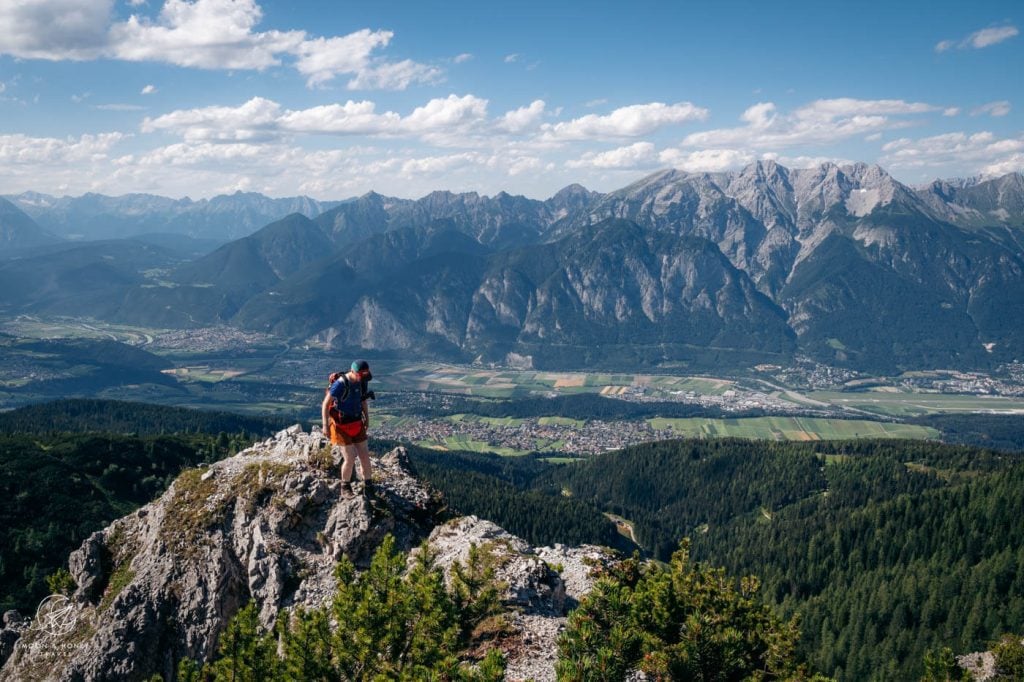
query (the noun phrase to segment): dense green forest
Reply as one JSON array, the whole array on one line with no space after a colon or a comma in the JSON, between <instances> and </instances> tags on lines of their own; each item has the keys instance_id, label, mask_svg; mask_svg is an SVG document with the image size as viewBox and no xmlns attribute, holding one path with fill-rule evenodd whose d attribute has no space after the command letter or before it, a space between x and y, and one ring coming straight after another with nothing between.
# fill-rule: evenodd
<instances>
[{"instance_id":1,"label":"dense green forest","mask_svg":"<svg viewBox=\"0 0 1024 682\"><path fill-rule=\"evenodd\" d=\"M919 417L907 421L936 429L942 434L943 442L957 444L973 445L990 448L1012 451L1024 451L1024 415L951 414L938 414Z\"/></svg>"},{"instance_id":2,"label":"dense green forest","mask_svg":"<svg viewBox=\"0 0 1024 682\"><path fill-rule=\"evenodd\" d=\"M622 516L636 523L636 535L641 544L659 559L667 560L682 538L704 524L725 522L737 515L778 508L822 491L826 485L821 461L810 453L791 449L790 444L724 439L708 441L665 441L639 445L623 451L600 455L573 466L554 468L534 481L535 487L554 495L566 490L575 498Z\"/></svg>"},{"instance_id":3,"label":"dense green forest","mask_svg":"<svg viewBox=\"0 0 1024 682\"><path fill-rule=\"evenodd\" d=\"M536 545L596 543L630 551L634 547L618 534L614 524L592 504L562 496L554 496L528 489L534 479L550 469L551 465L536 456L504 457L495 454L436 450L404 444L418 475L443 494L453 514L472 514L489 520ZM371 442L373 449L381 454L400 444L378 439Z\"/></svg>"},{"instance_id":4,"label":"dense green forest","mask_svg":"<svg viewBox=\"0 0 1024 682\"><path fill-rule=\"evenodd\" d=\"M453 468L447 464L431 463L414 454L413 459L419 474L432 485L441 491L455 512L475 515L493 521L507 530L537 545L596 543L629 550L613 524L592 505L572 498L547 495L537 491L521 489L509 482L473 471Z\"/></svg>"},{"instance_id":5,"label":"dense green forest","mask_svg":"<svg viewBox=\"0 0 1024 682\"><path fill-rule=\"evenodd\" d=\"M607 543L607 533L596 534L587 520L596 508L633 520L638 541L652 555L666 561L682 537L691 536L694 559L725 566L731 574L758 574L764 583L761 593L785 617L797 616L801 623L800 651L812 667L843 680L920 678L926 653L945 645L960 653L983 649L1003 633L1024 631L1024 526L1018 492L1024 488L1024 457L979 448L910 441L771 443L725 439L645 444L567 465L552 466L535 457L503 458L494 455L411 449L412 458L422 475L443 491L459 511L487 517L537 544L554 541ZM573 501L572 516L556 520L540 515L552 513L538 493L558 502Z\"/></svg>"},{"instance_id":6,"label":"dense green forest","mask_svg":"<svg viewBox=\"0 0 1024 682\"><path fill-rule=\"evenodd\" d=\"M143 435L186 433L240 433L267 434L290 426L295 421L277 417L254 417L225 412L198 410L124 401L89 399L65 399L22 407L0 415L0 434L43 434L98 432Z\"/></svg>"},{"instance_id":7,"label":"dense green forest","mask_svg":"<svg viewBox=\"0 0 1024 682\"><path fill-rule=\"evenodd\" d=\"M574 496L592 501L636 521L639 541L661 559L680 535L692 536L694 557L738 574L755 573L763 579L765 596L786 616L797 615L801 618L801 648L814 667L841 680L919 679L926 651L946 644L959 653L982 649L1003 632L1024 630L1024 524L1019 493L1024 487L1024 466L1021 456L967 447L907 441L874 441L770 444L729 441L674 441L628 448L538 476L533 484L547 490L567 488Z\"/></svg>"}]
</instances>

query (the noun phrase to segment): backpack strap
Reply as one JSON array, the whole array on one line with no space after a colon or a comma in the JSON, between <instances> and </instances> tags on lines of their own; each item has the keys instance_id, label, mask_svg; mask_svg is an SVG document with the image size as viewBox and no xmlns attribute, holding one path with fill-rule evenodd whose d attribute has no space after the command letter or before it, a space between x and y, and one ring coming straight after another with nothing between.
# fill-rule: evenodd
<instances>
[{"instance_id":1,"label":"backpack strap","mask_svg":"<svg viewBox=\"0 0 1024 682\"><path fill-rule=\"evenodd\" d=\"M328 386L328 391L335 382L340 381L343 383L344 391L340 398L343 399L347 397L350 389L350 383L345 372L333 372L329 375Z\"/></svg>"}]
</instances>

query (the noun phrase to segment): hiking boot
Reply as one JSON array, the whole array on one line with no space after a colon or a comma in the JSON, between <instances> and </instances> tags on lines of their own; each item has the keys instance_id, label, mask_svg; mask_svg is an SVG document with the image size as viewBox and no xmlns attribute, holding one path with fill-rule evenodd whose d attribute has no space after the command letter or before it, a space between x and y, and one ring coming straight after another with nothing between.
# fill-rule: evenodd
<instances>
[{"instance_id":1,"label":"hiking boot","mask_svg":"<svg viewBox=\"0 0 1024 682\"><path fill-rule=\"evenodd\" d=\"M373 486L372 481L368 480L363 480L363 494L368 495L372 494L373 490Z\"/></svg>"},{"instance_id":2,"label":"hiking boot","mask_svg":"<svg viewBox=\"0 0 1024 682\"><path fill-rule=\"evenodd\" d=\"M353 497L354 493L351 481L343 481L340 488L341 496L346 499Z\"/></svg>"}]
</instances>

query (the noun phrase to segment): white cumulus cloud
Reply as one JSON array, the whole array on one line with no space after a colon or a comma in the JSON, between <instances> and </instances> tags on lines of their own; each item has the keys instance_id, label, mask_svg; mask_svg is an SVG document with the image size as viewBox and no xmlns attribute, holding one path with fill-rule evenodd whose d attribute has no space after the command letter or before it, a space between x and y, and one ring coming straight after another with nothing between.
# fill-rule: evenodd
<instances>
[{"instance_id":1,"label":"white cumulus cloud","mask_svg":"<svg viewBox=\"0 0 1024 682\"><path fill-rule=\"evenodd\" d=\"M662 151L659 156L661 163L683 170L694 172L715 172L738 169L753 162L757 158L752 152L734 149L709 149L693 151L686 151L675 148L671 148Z\"/></svg>"},{"instance_id":2,"label":"white cumulus cloud","mask_svg":"<svg viewBox=\"0 0 1024 682\"><path fill-rule=\"evenodd\" d=\"M453 94L445 98L436 98L431 100L426 104L417 108L407 117L402 122L404 128L409 132L419 132L459 128L483 122L486 118L488 101L472 95L467 95L460 97Z\"/></svg>"},{"instance_id":3,"label":"white cumulus cloud","mask_svg":"<svg viewBox=\"0 0 1024 682\"><path fill-rule=\"evenodd\" d=\"M472 165L479 165L485 157L475 153L452 154L408 159L402 163L400 172L405 176L422 175L438 175L449 172L457 168Z\"/></svg>"},{"instance_id":4,"label":"white cumulus cloud","mask_svg":"<svg viewBox=\"0 0 1024 682\"><path fill-rule=\"evenodd\" d=\"M959 40L943 40L935 45L935 50L940 53L954 48L959 49L980 49L994 45L1015 37L1019 34L1019 30L1013 25L1005 25L1005 26L985 28L974 32Z\"/></svg>"},{"instance_id":5,"label":"white cumulus cloud","mask_svg":"<svg viewBox=\"0 0 1024 682\"><path fill-rule=\"evenodd\" d=\"M375 103L368 101L355 102L351 100L343 104L322 105L303 110L289 111L284 112L274 120L274 126L282 130L292 132L344 134L351 135L372 135L397 132L401 121L401 116L394 112L375 113Z\"/></svg>"},{"instance_id":6,"label":"white cumulus cloud","mask_svg":"<svg viewBox=\"0 0 1024 682\"><path fill-rule=\"evenodd\" d=\"M140 92L140 94L145 95L154 94L159 90L155 86L151 84L146 84L148 85L144 86Z\"/></svg>"},{"instance_id":7,"label":"white cumulus cloud","mask_svg":"<svg viewBox=\"0 0 1024 682\"><path fill-rule=\"evenodd\" d=\"M156 117L143 119L142 132L170 131L179 134L187 141L245 142L293 133L376 136L423 135L431 133L463 131L485 123L487 115L487 100L470 95L432 99L404 117L393 111L378 112L372 101L348 101L343 104L329 104L298 110L285 110L275 101L256 97L237 107L217 106L175 111Z\"/></svg>"},{"instance_id":8,"label":"white cumulus cloud","mask_svg":"<svg viewBox=\"0 0 1024 682\"><path fill-rule=\"evenodd\" d=\"M519 133L537 125L544 115L546 105L544 101L539 99L534 101L529 105L506 112L496 123L496 127L501 130L511 133Z\"/></svg>"},{"instance_id":9,"label":"white cumulus cloud","mask_svg":"<svg viewBox=\"0 0 1024 682\"><path fill-rule=\"evenodd\" d=\"M110 26L108 53L115 58L131 61L151 61L166 62L180 66L210 69L262 69L280 64L279 53L296 50L306 35L301 31L280 31L257 32L253 30L262 18L262 9L252 0L166 0L156 21L152 22L134 14L126 21Z\"/></svg>"},{"instance_id":10,"label":"white cumulus cloud","mask_svg":"<svg viewBox=\"0 0 1024 682\"><path fill-rule=\"evenodd\" d=\"M84 161L106 159L110 150L129 136L119 132L112 132L93 135L83 135L77 138L65 138L33 137L20 134L0 135L0 165L39 164L71 164Z\"/></svg>"},{"instance_id":11,"label":"white cumulus cloud","mask_svg":"<svg viewBox=\"0 0 1024 682\"><path fill-rule=\"evenodd\" d=\"M1005 116L1011 112L1011 104L1005 100L1000 101L993 101L973 109L970 113L971 116L988 115L995 117L1000 117Z\"/></svg>"},{"instance_id":12,"label":"white cumulus cloud","mask_svg":"<svg viewBox=\"0 0 1024 682\"><path fill-rule=\"evenodd\" d=\"M411 84L421 82L433 82L439 79L442 73L440 69L408 60L397 62L386 62L373 59L374 52L388 45L395 34L390 31L364 29L345 36L303 40L294 51L298 57L296 69L307 78L307 84L311 87L323 86L339 75L352 75L347 85L348 89L377 89L404 90Z\"/></svg>"},{"instance_id":13,"label":"white cumulus cloud","mask_svg":"<svg viewBox=\"0 0 1024 682\"><path fill-rule=\"evenodd\" d=\"M280 105L274 101L256 97L238 107L217 106L175 111L155 118L145 118L141 126L142 132L152 132L164 130L180 133L186 140L193 141L208 140L241 141L265 138L278 132L280 127L279 122L282 114Z\"/></svg>"},{"instance_id":14,"label":"white cumulus cloud","mask_svg":"<svg viewBox=\"0 0 1024 682\"><path fill-rule=\"evenodd\" d=\"M349 77L349 89L404 89L413 83L438 81L441 69L409 60L391 62L375 55L393 39L392 31L363 29L344 36L313 37L300 30L256 30L264 15L256 0L165 0L158 15L152 19L135 13L122 22L113 21L113 0L33 0L29 2L0 2L0 53L30 59L68 60L113 59L166 63L189 68L262 70L284 64L293 65L307 80L308 87L322 86L341 74Z\"/></svg>"},{"instance_id":15,"label":"white cumulus cloud","mask_svg":"<svg viewBox=\"0 0 1024 682\"><path fill-rule=\"evenodd\" d=\"M358 71L355 77L348 82L347 88L351 90L377 89L384 90L404 90L414 83L434 83L441 79L442 71L438 68L418 63L411 60L404 60L396 63L384 63L374 66L369 66Z\"/></svg>"},{"instance_id":16,"label":"white cumulus cloud","mask_svg":"<svg viewBox=\"0 0 1024 682\"><path fill-rule=\"evenodd\" d=\"M653 143L647 142L637 142L637 143L602 152L588 152L578 159L566 162L567 168L629 169L646 168L655 167L660 162Z\"/></svg>"},{"instance_id":17,"label":"white cumulus cloud","mask_svg":"<svg viewBox=\"0 0 1024 682\"><path fill-rule=\"evenodd\" d=\"M112 18L113 0L39 0L34 2L0 1L0 53L28 59L68 60L81 60L94 59L104 54L109 39L107 34Z\"/></svg>"},{"instance_id":18,"label":"white cumulus cloud","mask_svg":"<svg viewBox=\"0 0 1024 682\"><path fill-rule=\"evenodd\" d=\"M939 108L926 103L897 100L865 100L850 98L838 98L813 101L786 114L780 114L772 102L763 102L753 105L743 112L740 119L747 124L741 127L715 129L689 134L683 141L683 147L710 147L734 149L768 149L811 144L826 144L851 136L871 134L880 130L907 125L904 120L892 117L919 114L935 111Z\"/></svg>"},{"instance_id":19,"label":"white cumulus cloud","mask_svg":"<svg viewBox=\"0 0 1024 682\"><path fill-rule=\"evenodd\" d=\"M606 139L643 136L670 125L706 119L708 111L689 102L680 102L675 104L653 103L632 105L619 108L606 115L591 114L568 121L543 126L545 138L556 141Z\"/></svg>"},{"instance_id":20,"label":"white cumulus cloud","mask_svg":"<svg viewBox=\"0 0 1024 682\"><path fill-rule=\"evenodd\" d=\"M1024 136L1000 138L988 130L976 133L956 132L916 139L902 138L890 142L883 146L884 156L878 161L885 166L895 168L941 168L948 167L965 168L970 172L988 175L1024 170Z\"/></svg>"}]
</instances>

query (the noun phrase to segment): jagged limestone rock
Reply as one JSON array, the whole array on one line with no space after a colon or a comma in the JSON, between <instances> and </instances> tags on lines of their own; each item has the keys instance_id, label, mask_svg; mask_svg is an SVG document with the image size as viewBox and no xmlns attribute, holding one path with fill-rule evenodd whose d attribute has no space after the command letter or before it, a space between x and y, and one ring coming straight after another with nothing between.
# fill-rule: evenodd
<instances>
[{"instance_id":1,"label":"jagged limestone rock","mask_svg":"<svg viewBox=\"0 0 1024 682\"><path fill-rule=\"evenodd\" d=\"M9 610L3 614L2 622L0 622L0 667L8 659L13 652L18 640L22 634L27 628L30 620L24 617L17 611L13 610Z\"/></svg>"},{"instance_id":2,"label":"jagged limestone rock","mask_svg":"<svg viewBox=\"0 0 1024 682\"><path fill-rule=\"evenodd\" d=\"M143 680L155 673L168 675L184 656L203 660L213 654L218 635L241 606L254 599L263 625L270 628L280 609L300 605L315 608L328 602L334 590L333 568L344 553L358 566L366 565L382 538L391 532L402 549L409 550L424 539L436 523L441 501L411 474L403 449L375 461L377 479L372 496L342 496L337 464L323 454L319 432L306 434L296 425L210 468L185 471L162 497L87 539L68 561L78 589L58 634L43 628L28 629L0 674L4 680Z\"/></svg>"},{"instance_id":3,"label":"jagged limestone rock","mask_svg":"<svg viewBox=\"0 0 1024 682\"><path fill-rule=\"evenodd\" d=\"M606 564L612 559L612 551L594 546L568 547L562 546L535 548L491 522L467 515L434 528L428 542L436 562L449 576L453 563L467 563L471 545L475 545L485 553L488 564L494 568L495 578L502 587L502 601L505 608L508 632L501 646L507 657L506 680L555 681L554 668L557 657L557 638L566 625L566 615L593 586L592 567Z\"/></svg>"},{"instance_id":4,"label":"jagged limestone rock","mask_svg":"<svg viewBox=\"0 0 1024 682\"><path fill-rule=\"evenodd\" d=\"M168 679L182 658L208 660L230 618L246 603L255 602L262 625L269 628L282 609L327 605L335 592L334 566L342 554L364 568L386 534L393 534L398 548L410 552L428 537L443 569L467 557L472 543L485 548L498 568L509 633L501 643L508 658L507 679L553 680L557 637L565 623L565 614L591 586L590 565L607 561L611 552L597 548L534 548L488 521L467 517L442 524L443 501L415 477L403 447L375 460L374 484L370 495L342 495L337 463L317 432L304 433L298 424L230 458L203 469L187 470L162 497L87 538L68 562L77 588L70 600L60 598L41 611L32 623L16 625L20 638L10 635L12 654L0 670L0 679L33 681L148 680L155 672Z\"/></svg>"}]
</instances>

